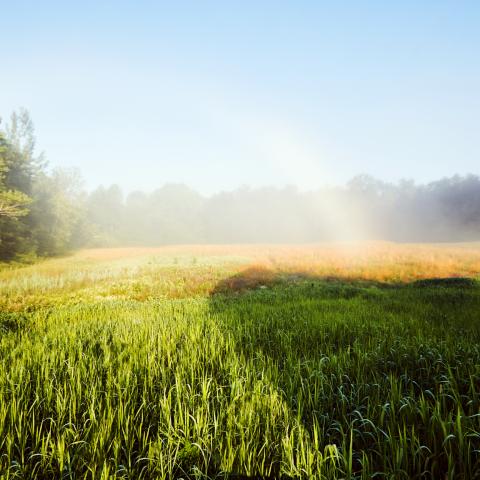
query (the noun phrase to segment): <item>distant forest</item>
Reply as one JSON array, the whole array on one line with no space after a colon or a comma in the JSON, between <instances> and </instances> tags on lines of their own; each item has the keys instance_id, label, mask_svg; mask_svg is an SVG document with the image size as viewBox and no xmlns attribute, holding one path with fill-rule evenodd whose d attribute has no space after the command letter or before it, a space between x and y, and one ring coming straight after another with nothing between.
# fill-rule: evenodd
<instances>
[{"instance_id":1,"label":"distant forest","mask_svg":"<svg viewBox=\"0 0 480 480\"><path fill-rule=\"evenodd\" d=\"M386 183L364 175L356 177L343 187L319 187L316 191L300 192L294 187L242 188L205 197L184 185L167 184L150 193L138 191L124 195L118 186L99 187L91 192L85 192L79 172L59 169L49 169L42 156L36 156L33 124L27 112L23 110L13 115L0 131L0 261L26 260L41 256L57 255L82 247L200 243L299 243L335 240L378 239L406 242L439 242L480 240L480 179L477 175L457 176L422 185L406 180L394 184Z\"/></svg>"}]
</instances>

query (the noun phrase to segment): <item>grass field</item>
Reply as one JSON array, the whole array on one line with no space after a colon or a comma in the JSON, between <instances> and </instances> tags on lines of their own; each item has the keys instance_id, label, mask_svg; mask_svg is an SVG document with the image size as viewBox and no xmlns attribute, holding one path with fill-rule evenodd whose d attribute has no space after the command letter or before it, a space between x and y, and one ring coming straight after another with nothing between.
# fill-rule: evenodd
<instances>
[{"instance_id":1,"label":"grass field","mask_svg":"<svg viewBox=\"0 0 480 480\"><path fill-rule=\"evenodd\" d=\"M200 246L91 250L29 266L0 268L0 478L140 479L173 478L427 478L480 479L480 282L480 245L405 245L371 243L362 245L274 246Z\"/></svg>"}]
</instances>

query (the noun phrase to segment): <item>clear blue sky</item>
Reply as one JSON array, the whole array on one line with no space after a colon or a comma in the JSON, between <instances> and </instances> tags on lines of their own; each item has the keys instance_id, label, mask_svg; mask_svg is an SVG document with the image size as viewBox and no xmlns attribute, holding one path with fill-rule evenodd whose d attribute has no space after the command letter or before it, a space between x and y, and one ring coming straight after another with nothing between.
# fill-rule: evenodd
<instances>
[{"instance_id":1,"label":"clear blue sky","mask_svg":"<svg viewBox=\"0 0 480 480\"><path fill-rule=\"evenodd\" d=\"M125 190L154 188L166 182L181 182L207 193L242 186L298 184L303 189L325 184L342 184L356 174L365 173L390 181L410 177L421 183L457 173L480 173L480 1L264 1L220 2L90 1L0 1L0 113L5 119L12 110L22 106L29 109L35 122L39 149L44 150L52 166L79 166L89 188L99 184L119 183Z\"/></svg>"}]
</instances>

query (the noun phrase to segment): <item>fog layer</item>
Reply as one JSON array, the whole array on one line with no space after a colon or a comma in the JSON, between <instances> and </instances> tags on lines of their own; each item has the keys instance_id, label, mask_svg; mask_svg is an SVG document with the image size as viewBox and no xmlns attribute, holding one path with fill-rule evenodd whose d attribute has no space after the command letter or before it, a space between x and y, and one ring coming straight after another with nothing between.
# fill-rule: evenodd
<instances>
[{"instance_id":1,"label":"fog layer","mask_svg":"<svg viewBox=\"0 0 480 480\"><path fill-rule=\"evenodd\" d=\"M379 239L406 242L428 242L471 241L480 239L480 177L471 175L444 179L425 185L416 185L408 180L393 184L382 182L368 176L357 176L346 187L324 188L309 192L300 192L294 187L277 188L269 187L252 189L247 187L206 197L183 185L168 184L150 193L134 192L124 197L119 186L99 187L85 199L87 225L91 230L87 242L95 245L130 244L152 245L178 243L285 243Z\"/></svg>"},{"instance_id":2,"label":"fog layer","mask_svg":"<svg viewBox=\"0 0 480 480\"><path fill-rule=\"evenodd\" d=\"M306 243L330 241L387 240L403 242L447 242L480 240L480 178L474 175L446 178L421 186L411 181L402 181L395 184L386 183L365 175L356 177L342 187L321 187L323 178L314 179L320 187L303 193L294 187L241 188L207 197L182 184L166 184L151 192L138 191L124 195L119 186L100 187L89 193L83 189L80 175L76 172L49 169L41 157L34 155L35 140L31 121L26 110L14 115L4 131L0 130L0 260L10 260L28 256L60 254L76 248L100 246L218 243Z\"/></svg>"}]
</instances>

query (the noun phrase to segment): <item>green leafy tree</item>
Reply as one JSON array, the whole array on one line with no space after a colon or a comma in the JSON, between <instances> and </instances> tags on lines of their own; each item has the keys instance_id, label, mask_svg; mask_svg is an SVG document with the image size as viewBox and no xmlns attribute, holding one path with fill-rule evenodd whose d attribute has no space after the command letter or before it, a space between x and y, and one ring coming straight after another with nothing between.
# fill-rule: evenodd
<instances>
[{"instance_id":1,"label":"green leafy tree","mask_svg":"<svg viewBox=\"0 0 480 480\"><path fill-rule=\"evenodd\" d=\"M4 134L0 130L0 216L4 217L13 218L24 216L28 213L28 205L31 201L30 197L21 191L11 187L7 181L7 176L9 176L11 166L12 148L7 141Z\"/></svg>"},{"instance_id":2,"label":"green leafy tree","mask_svg":"<svg viewBox=\"0 0 480 480\"><path fill-rule=\"evenodd\" d=\"M24 170L25 164L21 155L9 140L4 132L0 131L0 260L9 260L20 254L27 253L31 244L29 240L29 234L25 219L29 212L29 206L32 200L29 194L29 179Z\"/></svg>"},{"instance_id":3,"label":"green leafy tree","mask_svg":"<svg viewBox=\"0 0 480 480\"><path fill-rule=\"evenodd\" d=\"M13 113L4 131L0 131L0 260L9 260L38 255L44 256L62 253L82 243L79 225L84 215L82 207L84 201L79 176L76 172L57 170L48 172L46 163L42 155L35 155L35 139L33 123L27 111L23 109L17 113Z\"/></svg>"},{"instance_id":4,"label":"green leafy tree","mask_svg":"<svg viewBox=\"0 0 480 480\"><path fill-rule=\"evenodd\" d=\"M35 178L32 191L34 199L30 214L33 234L36 245L36 252L42 256L50 256L64 253L74 247L79 246L76 238L83 213L82 205L84 204L80 178L77 171L56 169L50 174L41 173Z\"/></svg>"}]
</instances>

